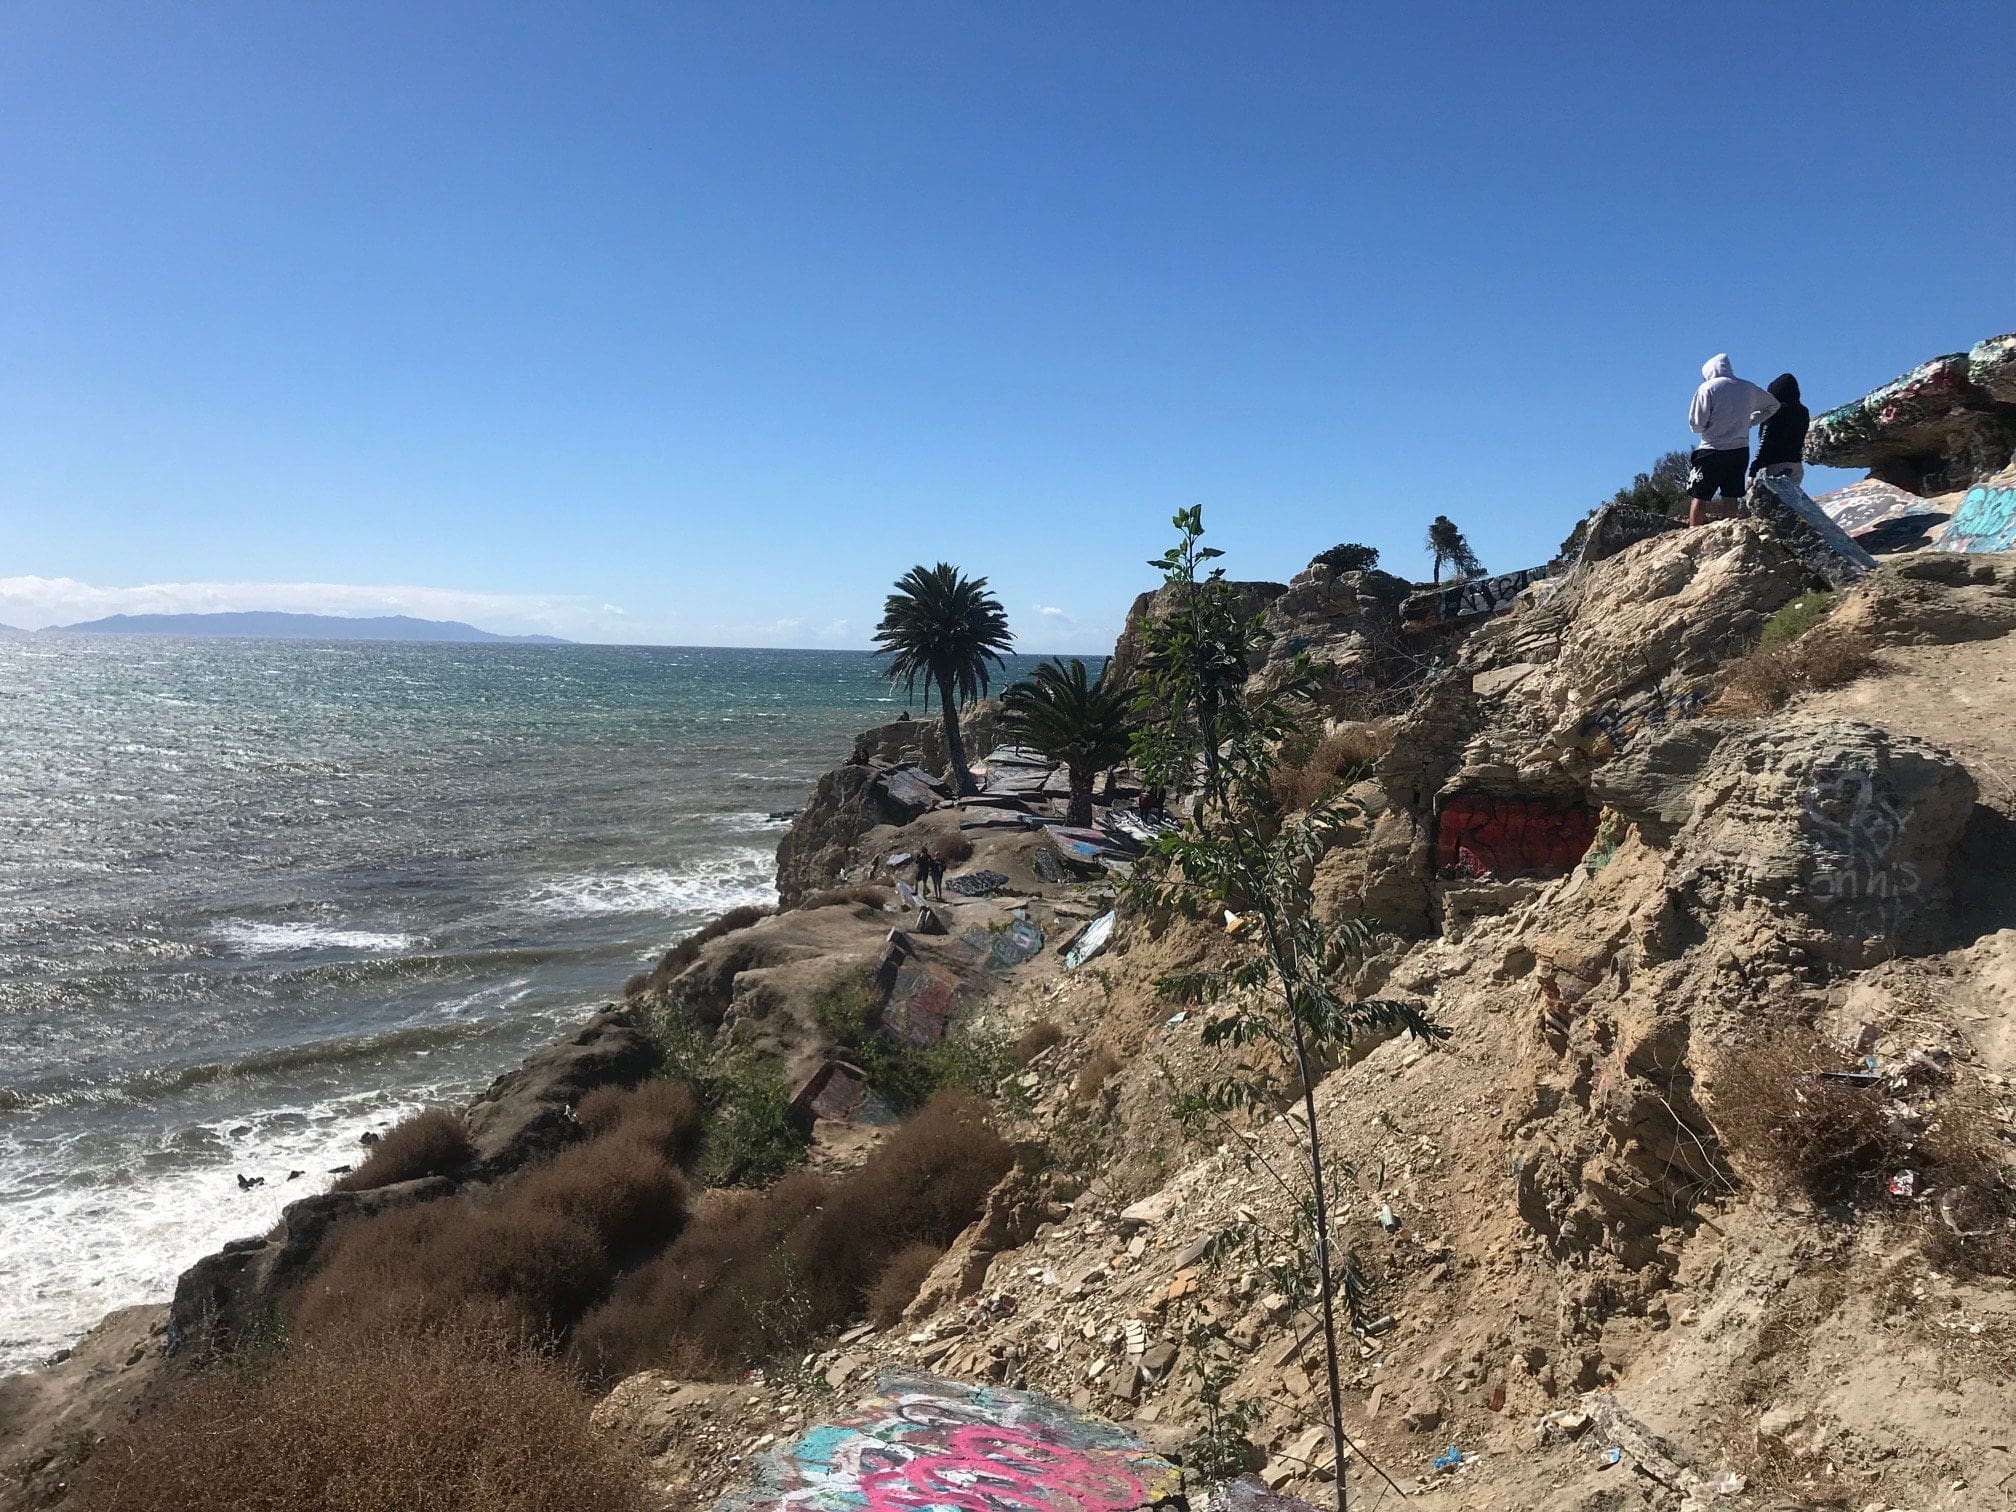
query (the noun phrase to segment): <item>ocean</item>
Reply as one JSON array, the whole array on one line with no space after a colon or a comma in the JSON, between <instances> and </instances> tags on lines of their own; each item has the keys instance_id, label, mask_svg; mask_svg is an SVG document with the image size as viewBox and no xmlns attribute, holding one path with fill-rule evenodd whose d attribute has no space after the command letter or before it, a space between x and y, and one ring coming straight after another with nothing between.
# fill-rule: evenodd
<instances>
[{"instance_id":1,"label":"ocean","mask_svg":"<svg viewBox=\"0 0 2016 1512\"><path fill-rule=\"evenodd\" d=\"M37 1363L113 1307L166 1298L180 1269L230 1238L256 1233L360 1153L359 1136L427 1104L461 1102L600 1003L683 934L731 905L774 901L775 812L797 807L816 776L845 757L853 735L910 703L865 653L658 648L42 638L0 639L0 1373Z\"/></svg>"}]
</instances>

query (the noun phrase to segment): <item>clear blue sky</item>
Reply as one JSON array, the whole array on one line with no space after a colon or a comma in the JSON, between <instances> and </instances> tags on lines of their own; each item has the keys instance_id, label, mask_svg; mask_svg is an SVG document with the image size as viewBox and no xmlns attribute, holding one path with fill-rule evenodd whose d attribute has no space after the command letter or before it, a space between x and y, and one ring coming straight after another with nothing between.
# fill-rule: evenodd
<instances>
[{"instance_id":1,"label":"clear blue sky","mask_svg":"<svg viewBox=\"0 0 2016 1512\"><path fill-rule=\"evenodd\" d=\"M1394 569L1421 573L1427 519L1451 513L1494 570L1543 561L1582 510L1687 436L1683 411L1704 357L1726 349L1749 378L1796 370L1815 411L2016 322L2016 190L2006 98L2016 5L1780 5L909 4L116 3L10 0L0 10L0 579L70 579L0 585L0 620L120 607L404 607L588 637L735 644L864 645L889 581L914 562L947 559L992 577L1028 650L1104 650L1178 507L1198 501L1236 576L1285 578L1337 540L1375 543Z\"/></svg>"}]
</instances>

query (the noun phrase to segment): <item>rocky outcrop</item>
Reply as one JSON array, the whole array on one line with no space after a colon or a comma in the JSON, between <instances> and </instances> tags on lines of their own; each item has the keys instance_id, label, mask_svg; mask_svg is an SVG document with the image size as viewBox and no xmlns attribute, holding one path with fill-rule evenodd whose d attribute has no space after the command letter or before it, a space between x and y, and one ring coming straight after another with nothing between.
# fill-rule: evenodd
<instances>
[{"instance_id":1,"label":"rocky outcrop","mask_svg":"<svg viewBox=\"0 0 2016 1512\"><path fill-rule=\"evenodd\" d=\"M1160 588L1138 595L1131 606L1109 663L1109 676L1130 680L1139 672L1148 628L1168 618L1180 601L1181 589L1166 584ZM1285 584L1253 581L1227 583L1235 593L1239 615L1249 620L1268 608L1288 590Z\"/></svg>"},{"instance_id":2,"label":"rocky outcrop","mask_svg":"<svg viewBox=\"0 0 2016 1512\"><path fill-rule=\"evenodd\" d=\"M886 722L857 734L847 764L860 766L913 764L935 778L947 776L947 756L942 723L934 713ZM960 714L961 736L969 762L981 761L995 749L1000 700L986 697L965 705Z\"/></svg>"},{"instance_id":3,"label":"rocky outcrop","mask_svg":"<svg viewBox=\"0 0 2016 1512\"><path fill-rule=\"evenodd\" d=\"M859 842L878 826L908 824L950 793L916 766L849 765L833 769L821 777L779 844L776 881L782 907L796 908L808 895L841 881L858 861Z\"/></svg>"},{"instance_id":4,"label":"rocky outcrop","mask_svg":"<svg viewBox=\"0 0 2016 1512\"><path fill-rule=\"evenodd\" d=\"M1899 561L1883 573L1868 578L1846 597L1832 619L1837 627L1858 632L1879 645L1935 645L1994 638L2016 630L2016 555L1929 553Z\"/></svg>"},{"instance_id":5,"label":"rocky outcrop","mask_svg":"<svg viewBox=\"0 0 2016 1512\"><path fill-rule=\"evenodd\" d=\"M1982 340L1970 351L1935 358L1854 401L1815 418L1804 449L1806 461L1836 467L1868 468L1873 476L1914 493L1927 494L1964 489L2009 465L2016 456L2016 334Z\"/></svg>"},{"instance_id":6,"label":"rocky outcrop","mask_svg":"<svg viewBox=\"0 0 2016 1512\"><path fill-rule=\"evenodd\" d=\"M1338 573L1319 562L1300 573L1267 607L1267 626L1272 635L1263 660L1249 680L1249 693L1268 693L1279 687L1298 657L1307 656L1317 679L1317 702L1327 713L1349 714L1356 700L1403 679L1414 659L1403 645L1400 606L1412 589L1404 580L1380 571Z\"/></svg>"},{"instance_id":7,"label":"rocky outcrop","mask_svg":"<svg viewBox=\"0 0 2016 1512\"><path fill-rule=\"evenodd\" d=\"M282 1324L283 1299L312 1269L326 1240L338 1224L448 1195L471 1179L492 1181L553 1152L577 1136L570 1109L600 1085L632 1085L657 1068L659 1053L629 1010L610 1009L593 1016L582 1028L527 1059L518 1070L499 1078L464 1113L476 1157L460 1178L430 1177L369 1190L324 1192L287 1205L275 1227L263 1236L234 1241L196 1263L178 1279L167 1322L168 1351L203 1358L215 1350L267 1335Z\"/></svg>"}]
</instances>

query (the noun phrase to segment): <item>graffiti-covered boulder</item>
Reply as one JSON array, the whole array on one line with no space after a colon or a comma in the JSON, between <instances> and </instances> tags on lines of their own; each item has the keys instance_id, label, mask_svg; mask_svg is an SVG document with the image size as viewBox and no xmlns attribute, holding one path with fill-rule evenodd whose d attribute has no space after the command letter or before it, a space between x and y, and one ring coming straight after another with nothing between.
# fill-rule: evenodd
<instances>
[{"instance_id":1,"label":"graffiti-covered boulder","mask_svg":"<svg viewBox=\"0 0 2016 1512\"><path fill-rule=\"evenodd\" d=\"M1868 468L1873 476L1915 493L1930 494L1965 488L2009 464L2016 447L2016 334L1987 338L1969 351L1934 358L1863 396L1813 419L1803 455L1808 462L1837 467Z\"/></svg>"},{"instance_id":2,"label":"graffiti-covered boulder","mask_svg":"<svg viewBox=\"0 0 2016 1512\"><path fill-rule=\"evenodd\" d=\"M879 1377L874 1396L761 1456L752 1490L717 1503L716 1512L847 1512L884 1508L988 1507L996 1512L1138 1512L1181 1494L1183 1481L1177 1468L1124 1429L1035 1393L966 1384L910 1372L890 1371Z\"/></svg>"},{"instance_id":3,"label":"graffiti-covered boulder","mask_svg":"<svg viewBox=\"0 0 2016 1512\"><path fill-rule=\"evenodd\" d=\"M1937 945L1951 898L1950 863L1976 796L1975 782L1952 756L1927 742L1855 720L1781 717L1760 724L1704 720L1656 739L1595 775L1592 794L1668 850L1667 888L1680 907L1702 919L1759 910L1777 917L1786 936L1832 964L1852 966Z\"/></svg>"},{"instance_id":4,"label":"graffiti-covered boulder","mask_svg":"<svg viewBox=\"0 0 2016 1512\"><path fill-rule=\"evenodd\" d=\"M1813 502L1860 546L1874 556L1916 550L1928 543L1937 527L1950 520L1950 512L1933 502L1873 477L1815 498Z\"/></svg>"},{"instance_id":5,"label":"graffiti-covered boulder","mask_svg":"<svg viewBox=\"0 0 2016 1512\"><path fill-rule=\"evenodd\" d=\"M1932 546L1933 551L1961 554L2006 553L2016 549L2016 465L1969 489L1955 510L1949 523Z\"/></svg>"},{"instance_id":6,"label":"graffiti-covered boulder","mask_svg":"<svg viewBox=\"0 0 2016 1512\"><path fill-rule=\"evenodd\" d=\"M1787 478L1759 474L1751 479L1744 508L1819 581L1836 590L1848 586L1875 568L1876 560L1808 497L1800 484Z\"/></svg>"}]
</instances>

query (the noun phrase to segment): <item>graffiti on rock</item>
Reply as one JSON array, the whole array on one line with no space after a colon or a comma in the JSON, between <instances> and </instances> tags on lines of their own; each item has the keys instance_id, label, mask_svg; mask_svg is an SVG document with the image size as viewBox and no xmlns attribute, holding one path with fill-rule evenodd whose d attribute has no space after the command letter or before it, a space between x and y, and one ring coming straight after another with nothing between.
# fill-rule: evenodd
<instances>
[{"instance_id":1,"label":"graffiti on rock","mask_svg":"<svg viewBox=\"0 0 2016 1512\"><path fill-rule=\"evenodd\" d=\"M1587 804L1571 799L1497 796L1472 791L1453 795L1443 801L1436 816L1435 857L1437 873L1446 877L1497 880L1564 875L1586 854L1595 837L1598 816Z\"/></svg>"},{"instance_id":2,"label":"graffiti on rock","mask_svg":"<svg viewBox=\"0 0 2016 1512\"><path fill-rule=\"evenodd\" d=\"M1946 552L1968 553L2009 551L2016 548L2016 485L1979 485L1969 490L1946 530L1933 549Z\"/></svg>"},{"instance_id":3,"label":"graffiti on rock","mask_svg":"<svg viewBox=\"0 0 2016 1512\"><path fill-rule=\"evenodd\" d=\"M1406 623L1417 626L1453 623L1511 610L1521 590L1551 575L1547 565L1492 577L1474 579L1411 596L1402 605L1402 617Z\"/></svg>"},{"instance_id":4,"label":"graffiti on rock","mask_svg":"<svg viewBox=\"0 0 2016 1512\"><path fill-rule=\"evenodd\" d=\"M1816 843L1808 868L1808 882L1824 909L1839 904L1869 912L1886 935L1893 930L1903 909L1917 896L1921 884L1916 866L1893 855L1898 841L1912 817L1912 807L1895 803L1881 792L1870 772L1850 769L1817 776L1802 797L1804 825Z\"/></svg>"},{"instance_id":5,"label":"graffiti on rock","mask_svg":"<svg viewBox=\"0 0 2016 1512\"><path fill-rule=\"evenodd\" d=\"M914 1045L929 1045L940 1039L955 1008L959 979L946 968L920 960L909 960L900 967L882 1016L885 1033Z\"/></svg>"},{"instance_id":6,"label":"graffiti on rock","mask_svg":"<svg viewBox=\"0 0 2016 1512\"><path fill-rule=\"evenodd\" d=\"M1624 752L1638 735L1696 716L1706 701L1706 689L1668 688L1662 684L1656 684L1631 696L1604 704L1585 715L1578 725L1578 738L1591 741L1600 734L1608 739L1613 754Z\"/></svg>"},{"instance_id":7,"label":"graffiti on rock","mask_svg":"<svg viewBox=\"0 0 2016 1512\"><path fill-rule=\"evenodd\" d=\"M762 1458L756 1489L718 1504L717 1512L1051 1512L1130 1512L1181 1492L1179 1472L1124 1430L1034 1393L968 1385L904 1372L884 1374L874 1397L850 1414L815 1428Z\"/></svg>"}]
</instances>

